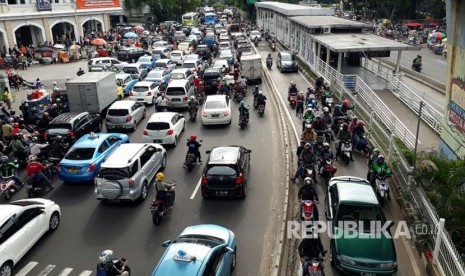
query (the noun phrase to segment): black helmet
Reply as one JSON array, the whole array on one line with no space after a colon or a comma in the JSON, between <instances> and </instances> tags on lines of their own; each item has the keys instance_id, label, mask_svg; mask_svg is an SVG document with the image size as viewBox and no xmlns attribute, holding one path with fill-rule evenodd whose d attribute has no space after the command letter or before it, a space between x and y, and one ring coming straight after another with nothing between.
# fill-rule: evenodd
<instances>
[{"instance_id":1,"label":"black helmet","mask_svg":"<svg viewBox=\"0 0 465 276\"><path fill-rule=\"evenodd\" d=\"M344 130L348 130L348 126L345 122L345 125L344 123L342 127L343 129Z\"/></svg>"}]
</instances>

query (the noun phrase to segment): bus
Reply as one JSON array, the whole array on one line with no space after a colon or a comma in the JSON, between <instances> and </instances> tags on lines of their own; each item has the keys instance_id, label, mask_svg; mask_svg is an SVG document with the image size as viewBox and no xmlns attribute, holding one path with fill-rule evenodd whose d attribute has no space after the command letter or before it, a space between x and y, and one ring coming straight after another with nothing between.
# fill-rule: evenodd
<instances>
[{"instance_id":1,"label":"bus","mask_svg":"<svg viewBox=\"0 0 465 276\"><path fill-rule=\"evenodd\" d=\"M215 12L214 8L210 7L205 7L204 6L203 11L205 14L208 13L214 13Z\"/></svg>"},{"instance_id":2,"label":"bus","mask_svg":"<svg viewBox=\"0 0 465 276\"><path fill-rule=\"evenodd\" d=\"M216 21L216 14L214 13L206 13L205 16L205 20L204 20L206 25L215 25Z\"/></svg>"},{"instance_id":3,"label":"bus","mask_svg":"<svg viewBox=\"0 0 465 276\"><path fill-rule=\"evenodd\" d=\"M198 14L194 12L190 12L192 13L187 13L182 16L182 24L185 25L193 25L193 26L198 24Z\"/></svg>"}]
</instances>

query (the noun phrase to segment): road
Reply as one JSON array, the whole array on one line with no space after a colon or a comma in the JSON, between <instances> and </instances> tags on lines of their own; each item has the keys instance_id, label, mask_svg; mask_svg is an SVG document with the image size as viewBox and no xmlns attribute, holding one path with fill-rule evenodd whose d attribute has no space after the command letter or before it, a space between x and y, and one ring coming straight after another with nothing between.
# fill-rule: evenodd
<instances>
[{"instance_id":1,"label":"road","mask_svg":"<svg viewBox=\"0 0 465 276\"><path fill-rule=\"evenodd\" d=\"M421 50L411 51L402 51L401 60L401 65L407 68L411 68L412 62L414 58L418 55L422 55L423 67L422 73L442 83L446 83L447 69L447 58L444 57L444 55L436 55L423 44ZM391 51L391 56L387 59L395 63L397 62L397 51Z\"/></svg>"},{"instance_id":2,"label":"road","mask_svg":"<svg viewBox=\"0 0 465 276\"><path fill-rule=\"evenodd\" d=\"M235 275L267 275L273 250L274 240L279 226L276 222L279 218L283 199L281 195L284 180L282 143L270 100L264 118L259 118L256 112L251 112L251 122L245 130L239 130L237 104L233 103L233 123L227 127L203 128L200 122L186 122L186 130L180 138L181 142L195 133L203 140L202 152L203 160L207 160L204 151L215 146L234 144L251 148L251 168L248 194L246 200L219 200L203 201L200 192L194 193L199 182L203 165L195 168L189 173L182 166L186 150L182 142L175 148L168 148L168 165L165 171L166 180L176 179L178 184L175 205L172 213L157 227L152 224L148 200L141 204L116 203L106 204L95 199L93 184L80 183L73 184L56 181L54 190L44 196L58 203L62 211L62 221L58 230L40 240L15 268L14 275L57 275L66 268L73 269L71 275L93 275L99 254L102 250L112 249L117 257L126 257L135 275L150 275L165 249L160 246L163 241L175 238L186 226L204 223L220 224L234 231L238 240L238 257ZM28 80L35 80L38 76L49 88L55 80L62 86L66 75L73 77L80 66L86 69L85 60L75 64L41 66L18 72ZM140 123L136 131L130 134L131 142L139 142L144 127L154 108L147 106L147 118ZM17 95L16 107L26 94L24 90ZM21 191L14 195L12 200L24 198L25 192ZM21 269L30 267L34 267L27 273L20 273ZM252 98L249 94L244 101L252 105ZM155 195L152 188L149 195Z\"/></svg>"},{"instance_id":3,"label":"road","mask_svg":"<svg viewBox=\"0 0 465 276\"><path fill-rule=\"evenodd\" d=\"M270 72L271 77L279 90L280 94L287 104L287 95L288 87L291 81L295 82L298 89L305 93L309 84L300 73L280 73L276 66L276 60L277 52L271 52L274 60L273 66ZM358 151L353 153L355 161L347 165L336 162L337 170L336 176L356 176L366 178L367 170L367 161ZM397 254L398 270L398 275L415 275L404 245L400 239L394 239ZM403 220L400 214L399 207L394 200L385 203L384 211L388 220L396 222ZM320 219L325 219L324 212L324 201L326 189L323 185L323 179L318 176L319 182L315 185L319 196L320 202L317 206L320 214ZM302 120L295 116L295 111L291 109L289 105L286 105L291 115L293 124L294 124L299 136L301 131ZM328 259L325 263L325 275L341 275L338 271L334 270L331 266ZM264 41L259 44L259 50L264 60L270 52ZM327 235L321 235L325 250L329 250L329 239ZM289 260L299 258L296 250L290 253ZM297 184L293 184L294 192L296 194L302 183ZM294 213L293 217L298 218L298 208L296 205L293 209ZM290 260L290 267L287 268L288 272L299 264L293 264ZM300 241L291 241L296 247ZM335 153L334 145L331 146L334 153Z\"/></svg>"}]
</instances>

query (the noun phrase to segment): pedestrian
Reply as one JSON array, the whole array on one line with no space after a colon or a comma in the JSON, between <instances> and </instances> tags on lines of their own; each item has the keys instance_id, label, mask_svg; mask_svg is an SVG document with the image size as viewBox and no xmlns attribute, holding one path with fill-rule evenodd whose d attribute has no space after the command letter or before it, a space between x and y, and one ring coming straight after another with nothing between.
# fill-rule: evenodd
<instances>
[{"instance_id":1,"label":"pedestrian","mask_svg":"<svg viewBox=\"0 0 465 276\"><path fill-rule=\"evenodd\" d=\"M10 111L11 109L11 97L8 87L5 87L5 89L3 95L3 99L7 106Z\"/></svg>"},{"instance_id":2,"label":"pedestrian","mask_svg":"<svg viewBox=\"0 0 465 276\"><path fill-rule=\"evenodd\" d=\"M16 91L19 91L20 89L20 87L19 86L21 81L20 80L19 76L17 75L16 74L13 78L13 85Z\"/></svg>"}]
</instances>

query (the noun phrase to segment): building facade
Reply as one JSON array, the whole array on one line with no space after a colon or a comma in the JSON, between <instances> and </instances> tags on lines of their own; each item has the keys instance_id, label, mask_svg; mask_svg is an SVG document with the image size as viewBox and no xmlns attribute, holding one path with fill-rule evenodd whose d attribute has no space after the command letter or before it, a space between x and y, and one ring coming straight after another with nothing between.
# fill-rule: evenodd
<instances>
[{"instance_id":1,"label":"building facade","mask_svg":"<svg viewBox=\"0 0 465 276\"><path fill-rule=\"evenodd\" d=\"M94 32L105 31L110 28L110 15L117 15L122 14L122 9L119 0L0 0L0 49L24 45L33 45L37 46L40 42L49 41L55 41L64 37L68 38L72 41L79 41L82 36Z\"/></svg>"}]
</instances>

